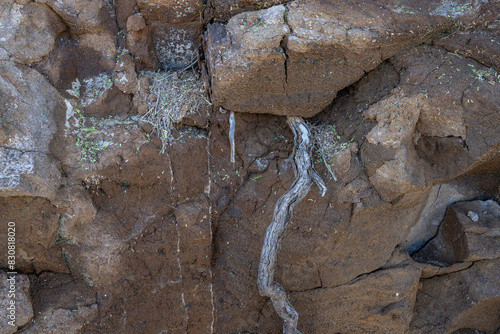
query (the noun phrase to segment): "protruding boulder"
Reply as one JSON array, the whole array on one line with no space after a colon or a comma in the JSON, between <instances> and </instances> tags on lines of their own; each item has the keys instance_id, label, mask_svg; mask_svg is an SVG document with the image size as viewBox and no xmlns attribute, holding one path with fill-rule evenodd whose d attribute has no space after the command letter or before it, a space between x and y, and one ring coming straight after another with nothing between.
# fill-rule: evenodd
<instances>
[{"instance_id":1,"label":"protruding boulder","mask_svg":"<svg viewBox=\"0 0 500 334\"><path fill-rule=\"evenodd\" d=\"M226 25L215 23L209 25L207 31L207 56L215 102L226 109L240 112L263 113L309 117L315 115L331 103L337 92L359 80L365 73L374 69L384 60L409 47L417 45L437 35L458 22L472 24L494 20L492 13L486 14L489 4L478 4L461 11L435 2L418 3L391 3L383 6L373 3L360 2L356 4L348 3L311 1L297 1L252 12L245 12L232 17Z\"/></svg>"},{"instance_id":2,"label":"protruding boulder","mask_svg":"<svg viewBox=\"0 0 500 334\"><path fill-rule=\"evenodd\" d=\"M158 62L152 36L143 16L141 13L137 13L128 17L127 22L127 46L134 58L138 70L147 69L152 70L156 70L158 66Z\"/></svg>"},{"instance_id":3,"label":"protruding boulder","mask_svg":"<svg viewBox=\"0 0 500 334\"><path fill-rule=\"evenodd\" d=\"M137 84L137 76L133 59L128 52L120 56L115 67L115 71L113 74L113 79L114 85L124 93L129 94L134 92L136 88Z\"/></svg>"},{"instance_id":4,"label":"protruding boulder","mask_svg":"<svg viewBox=\"0 0 500 334\"><path fill-rule=\"evenodd\" d=\"M426 262L436 264L443 266L448 266L458 262L492 259L500 257L500 205L491 199L487 201L476 201L456 203L449 206L444 220L441 225L437 236L433 239L421 250L414 255L415 259L420 262Z\"/></svg>"},{"instance_id":5,"label":"protruding boulder","mask_svg":"<svg viewBox=\"0 0 500 334\"><path fill-rule=\"evenodd\" d=\"M497 111L500 104L498 78L490 82L486 78L491 76L497 78L498 73L494 69L483 66L474 61L437 47L421 46L403 52L392 58L391 62L400 73L400 86L392 91L391 95L370 106L365 113L366 119L373 119L378 122L367 135L367 140L361 145L361 156L371 182L384 200L391 201L408 192L436 181L458 176L473 167L476 159L491 159L495 153L491 148L500 143L500 138L496 126L500 120L500 115Z\"/></svg>"},{"instance_id":6,"label":"protruding boulder","mask_svg":"<svg viewBox=\"0 0 500 334\"><path fill-rule=\"evenodd\" d=\"M61 176L58 167L58 163L50 153L50 143L53 138L56 128L53 118L54 111L62 106L62 100L58 92L37 72L25 66L15 66L12 62L0 61L0 107L0 196L38 196L52 198L60 183Z\"/></svg>"},{"instance_id":7,"label":"protruding boulder","mask_svg":"<svg viewBox=\"0 0 500 334\"><path fill-rule=\"evenodd\" d=\"M110 4L103 0L78 0L74 1L66 0L38 0L38 2L47 4L49 6L59 15L69 27L72 34L76 35L93 34L99 34L105 32L117 32L116 23L111 14L110 8Z\"/></svg>"},{"instance_id":8,"label":"protruding boulder","mask_svg":"<svg viewBox=\"0 0 500 334\"><path fill-rule=\"evenodd\" d=\"M9 4L3 1L0 5L0 26L2 29L0 40L0 47L3 51L0 57L0 59L13 60L29 65L39 61L50 53L55 46L55 40L57 35L66 29L66 28L59 18L48 6L33 2L23 5L17 3Z\"/></svg>"}]
</instances>

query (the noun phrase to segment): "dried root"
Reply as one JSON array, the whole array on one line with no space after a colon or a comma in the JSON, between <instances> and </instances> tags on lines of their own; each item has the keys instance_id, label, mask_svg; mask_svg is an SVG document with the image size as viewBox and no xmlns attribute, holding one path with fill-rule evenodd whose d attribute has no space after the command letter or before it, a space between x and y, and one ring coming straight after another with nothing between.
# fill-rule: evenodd
<instances>
[{"instance_id":1,"label":"dried root","mask_svg":"<svg viewBox=\"0 0 500 334\"><path fill-rule=\"evenodd\" d=\"M311 133L307 125L301 117L288 117L287 121L294 134L295 145L293 154L295 165L295 174L296 178L291 186L277 202L275 208L272 220L266 232L260 262L257 282L260 294L271 298L275 309L279 316L284 319L283 334L294 334L301 333L297 330L298 314L290 303L282 286L273 281L275 268L282 237L290 221L293 214L293 207L304 198L313 182L320 188L323 196L326 191L326 188L321 178L314 169L311 157L311 152L314 144L311 138Z\"/></svg>"}]
</instances>

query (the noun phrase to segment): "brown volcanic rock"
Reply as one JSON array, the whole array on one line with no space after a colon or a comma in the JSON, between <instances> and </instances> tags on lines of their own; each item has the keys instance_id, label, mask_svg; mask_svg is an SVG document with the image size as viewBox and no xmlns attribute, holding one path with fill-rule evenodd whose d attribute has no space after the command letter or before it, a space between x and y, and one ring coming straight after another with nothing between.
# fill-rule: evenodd
<instances>
[{"instance_id":1,"label":"brown volcanic rock","mask_svg":"<svg viewBox=\"0 0 500 334\"><path fill-rule=\"evenodd\" d=\"M493 147L500 143L497 127L500 121L500 114L498 113L500 84L495 70L479 64L475 61L436 47L420 46L399 54L390 60L400 72L400 86L384 99L370 106L365 113L366 118L376 120L377 124L366 136L367 141L361 146L361 155L370 180L384 200L390 201L407 192L443 179L458 176L473 168L477 159L490 159L495 155Z\"/></svg>"},{"instance_id":2,"label":"brown volcanic rock","mask_svg":"<svg viewBox=\"0 0 500 334\"><path fill-rule=\"evenodd\" d=\"M304 332L325 333L365 333L369 332L382 333L404 333L408 328L413 315L413 310L417 294L420 275L420 270L409 265L389 269L385 269L365 275L350 283L339 287L319 289L291 294L292 303L301 303L297 308L299 315L299 329Z\"/></svg>"},{"instance_id":3,"label":"brown volcanic rock","mask_svg":"<svg viewBox=\"0 0 500 334\"><path fill-rule=\"evenodd\" d=\"M0 47L6 51L9 55L0 56L0 59L10 59L10 55L15 61L29 65L40 60L44 57L48 55L55 45L55 40L58 34L65 30L66 28L59 18L48 6L33 2L23 5L8 1L0 3L0 26L2 30L0 41Z\"/></svg>"},{"instance_id":4,"label":"brown volcanic rock","mask_svg":"<svg viewBox=\"0 0 500 334\"><path fill-rule=\"evenodd\" d=\"M0 287L3 292L0 296L0 327L3 334L11 334L16 333L18 328L22 327L28 323L33 317L33 308L30 293L30 283L28 276L19 274L15 275L9 275L0 269ZM11 301L15 301L15 315L14 327L10 323L13 319L9 318L10 312L7 308L12 306ZM14 285L15 299L9 298L13 281L6 279L14 277L15 283Z\"/></svg>"},{"instance_id":5,"label":"brown volcanic rock","mask_svg":"<svg viewBox=\"0 0 500 334\"><path fill-rule=\"evenodd\" d=\"M211 72L213 94L217 103L227 109L240 112L267 113L308 117L315 115L330 103L338 91L359 80L365 73L374 69L384 60L411 46L417 45L458 22L486 22L494 17L490 14L484 15L489 6L472 6L465 11L431 2L425 4L391 3L380 6L373 3L320 2L315 0L276 6L263 10L238 14L231 19L226 26L216 23L208 26L207 42L208 66Z\"/></svg>"},{"instance_id":6,"label":"brown volcanic rock","mask_svg":"<svg viewBox=\"0 0 500 334\"><path fill-rule=\"evenodd\" d=\"M423 285L417 296L414 319L412 321L409 333L415 334L440 333L452 333L456 330L463 329L471 329L489 334L497 333L500 326L500 289L498 283L498 277L500 277L500 259L479 261L468 269L447 275L422 280Z\"/></svg>"},{"instance_id":7,"label":"brown volcanic rock","mask_svg":"<svg viewBox=\"0 0 500 334\"><path fill-rule=\"evenodd\" d=\"M446 266L459 262L466 261L475 261L500 257L500 206L495 202L491 200L487 201L478 201L455 203L448 208L447 213L436 237L429 242L426 246L414 255L414 259L420 262L434 263Z\"/></svg>"},{"instance_id":8,"label":"brown volcanic rock","mask_svg":"<svg viewBox=\"0 0 500 334\"><path fill-rule=\"evenodd\" d=\"M137 0L137 5L140 11L148 21L161 21L173 24L188 22L198 20L200 19L203 7L203 1L199 0L190 0L181 2L176 0Z\"/></svg>"},{"instance_id":9,"label":"brown volcanic rock","mask_svg":"<svg viewBox=\"0 0 500 334\"><path fill-rule=\"evenodd\" d=\"M30 334L32 333L55 334L77 333L82 330L83 326L91 321L96 317L98 310L95 291L89 286L69 275L50 273L46 272L38 276L32 276L33 302L35 314L34 321L29 323L21 332Z\"/></svg>"},{"instance_id":10,"label":"brown volcanic rock","mask_svg":"<svg viewBox=\"0 0 500 334\"><path fill-rule=\"evenodd\" d=\"M54 196L61 179L58 163L50 153L50 145L57 130L52 112L64 110L63 100L59 94L40 73L24 65L17 65L8 61L0 61L0 182L0 196L38 196L50 198Z\"/></svg>"}]
</instances>

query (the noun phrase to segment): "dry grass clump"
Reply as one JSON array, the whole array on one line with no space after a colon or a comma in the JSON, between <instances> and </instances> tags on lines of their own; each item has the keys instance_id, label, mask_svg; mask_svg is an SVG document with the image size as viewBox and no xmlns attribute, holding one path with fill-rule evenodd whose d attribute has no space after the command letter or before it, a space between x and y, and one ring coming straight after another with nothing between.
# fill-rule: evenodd
<instances>
[{"instance_id":1,"label":"dry grass clump","mask_svg":"<svg viewBox=\"0 0 500 334\"><path fill-rule=\"evenodd\" d=\"M175 123L179 123L186 115L197 112L201 109L205 108L211 103L206 100L204 93L203 84L191 71L167 72L152 72L148 71L141 74L150 80L150 98L148 102L149 108L148 112L143 116L143 120L153 125L154 129L162 141L162 146L161 153L164 153L166 146L170 144L173 138L172 131Z\"/></svg>"},{"instance_id":2,"label":"dry grass clump","mask_svg":"<svg viewBox=\"0 0 500 334\"><path fill-rule=\"evenodd\" d=\"M332 166L330 162L333 156L346 149L349 147L350 142L341 142L341 137L337 133L335 125L322 124L312 125L314 124L309 124L311 131L315 144L315 149L314 154L315 162L321 161L321 159L336 182L337 179L332 169Z\"/></svg>"}]
</instances>

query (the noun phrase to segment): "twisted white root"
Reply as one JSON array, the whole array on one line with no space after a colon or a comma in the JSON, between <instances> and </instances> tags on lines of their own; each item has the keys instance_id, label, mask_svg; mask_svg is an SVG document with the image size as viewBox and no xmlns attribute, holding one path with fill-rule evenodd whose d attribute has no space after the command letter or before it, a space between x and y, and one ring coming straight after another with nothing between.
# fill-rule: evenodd
<instances>
[{"instance_id":1,"label":"twisted white root","mask_svg":"<svg viewBox=\"0 0 500 334\"><path fill-rule=\"evenodd\" d=\"M311 139L311 133L308 127L301 117L288 117L287 121L293 132L295 144L294 148L295 174L296 178L292 185L277 202L275 208L272 220L266 232L260 262L257 282L260 294L271 298L275 309L279 316L284 319L283 334L294 334L301 333L297 330L298 314L290 303L282 286L273 281L274 274L277 258L281 243L281 239L293 214L293 207L304 198L313 182L320 188L323 196L326 191L326 187L321 178L314 169L311 158L311 153L313 146Z\"/></svg>"},{"instance_id":2,"label":"twisted white root","mask_svg":"<svg viewBox=\"0 0 500 334\"><path fill-rule=\"evenodd\" d=\"M233 163L235 163L235 144L234 140L235 130L235 116L233 111L231 111L229 121L230 125L229 136L231 150L230 161Z\"/></svg>"}]
</instances>

